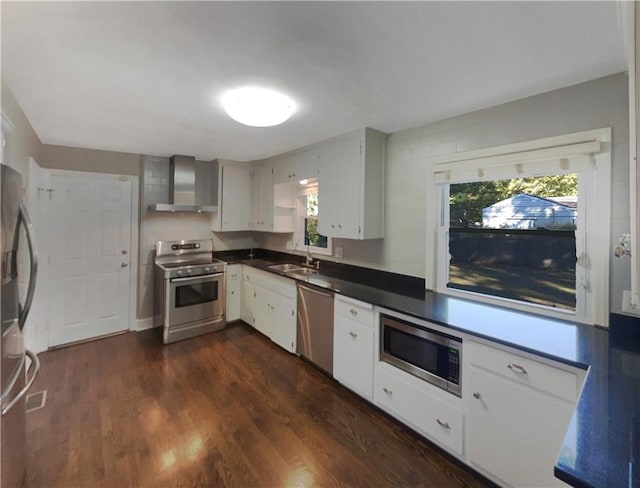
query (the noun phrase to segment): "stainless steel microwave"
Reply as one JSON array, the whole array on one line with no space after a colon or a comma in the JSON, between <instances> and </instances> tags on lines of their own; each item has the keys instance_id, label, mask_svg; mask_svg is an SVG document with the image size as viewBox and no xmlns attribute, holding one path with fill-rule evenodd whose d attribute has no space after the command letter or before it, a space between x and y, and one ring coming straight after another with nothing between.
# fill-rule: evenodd
<instances>
[{"instance_id":1,"label":"stainless steel microwave","mask_svg":"<svg viewBox=\"0 0 640 488\"><path fill-rule=\"evenodd\" d=\"M380 359L456 395L461 397L461 383L462 339L433 330L425 328L397 318L381 314L380 319Z\"/></svg>"}]
</instances>

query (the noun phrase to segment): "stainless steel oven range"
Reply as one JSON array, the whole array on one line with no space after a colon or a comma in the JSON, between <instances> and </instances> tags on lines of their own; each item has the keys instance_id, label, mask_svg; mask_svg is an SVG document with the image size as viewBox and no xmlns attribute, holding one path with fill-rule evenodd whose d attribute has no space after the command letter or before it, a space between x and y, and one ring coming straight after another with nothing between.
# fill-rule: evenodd
<instances>
[{"instance_id":1,"label":"stainless steel oven range","mask_svg":"<svg viewBox=\"0 0 640 488\"><path fill-rule=\"evenodd\" d=\"M165 344L219 330L225 327L225 283L226 263L212 258L213 245L212 240L182 240L178 241L157 241L155 262L156 268L154 310L154 314L161 317L163 328L163 340Z\"/></svg>"}]
</instances>

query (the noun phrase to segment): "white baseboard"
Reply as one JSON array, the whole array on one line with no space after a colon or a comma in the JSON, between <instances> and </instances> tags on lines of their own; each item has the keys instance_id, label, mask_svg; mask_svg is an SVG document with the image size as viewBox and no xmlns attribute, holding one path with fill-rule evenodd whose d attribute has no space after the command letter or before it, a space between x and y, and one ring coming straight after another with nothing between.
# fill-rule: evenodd
<instances>
[{"instance_id":1,"label":"white baseboard","mask_svg":"<svg viewBox=\"0 0 640 488\"><path fill-rule=\"evenodd\" d=\"M161 326L161 322L160 317L155 317L151 316L153 317L149 317L141 319L137 319L137 327L136 331L141 331Z\"/></svg>"}]
</instances>

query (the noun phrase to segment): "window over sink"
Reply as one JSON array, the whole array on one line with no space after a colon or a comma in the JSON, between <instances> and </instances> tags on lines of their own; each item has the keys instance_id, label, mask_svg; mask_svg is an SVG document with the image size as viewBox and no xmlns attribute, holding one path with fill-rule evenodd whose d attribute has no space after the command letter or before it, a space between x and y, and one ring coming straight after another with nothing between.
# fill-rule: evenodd
<instances>
[{"instance_id":1,"label":"window over sink","mask_svg":"<svg viewBox=\"0 0 640 488\"><path fill-rule=\"evenodd\" d=\"M318 195L318 179L309 179L303 184L299 183L298 204L298 214L295 239L296 243L296 249L318 254L331 255L332 251L331 246L331 238L321 234L318 231L318 218L319 214Z\"/></svg>"}]
</instances>

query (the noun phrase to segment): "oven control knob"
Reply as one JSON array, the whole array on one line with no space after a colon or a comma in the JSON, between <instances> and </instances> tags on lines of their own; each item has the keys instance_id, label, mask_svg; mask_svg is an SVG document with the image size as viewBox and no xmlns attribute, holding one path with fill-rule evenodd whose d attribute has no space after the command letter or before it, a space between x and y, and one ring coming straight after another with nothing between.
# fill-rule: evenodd
<instances>
[{"instance_id":1,"label":"oven control knob","mask_svg":"<svg viewBox=\"0 0 640 488\"><path fill-rule=\"evenodd\" d=\"M204 270L205 274L206 273L210 272L210 268L209 267L205 267Z\"/></svg>"},{"instance_id":2,"label":"oven control knob","mask_svg":"<svg viewBox=\"0 0 640 488\"><path fill-rule=\"evenodd\" d=\"M182 270L178 270L176 273L177 276L181 276L183 274Z\"/></svg>"},{"instance_id":3,"label":"oven control knob","mask_svg":"<svg viewBox=\"0 0 640 488\"><path fill-rule=\"evenodd\" d=\"M191 269L187 269L187 274L192 274L192 270Z\"/></svg>"}]
</instances>

